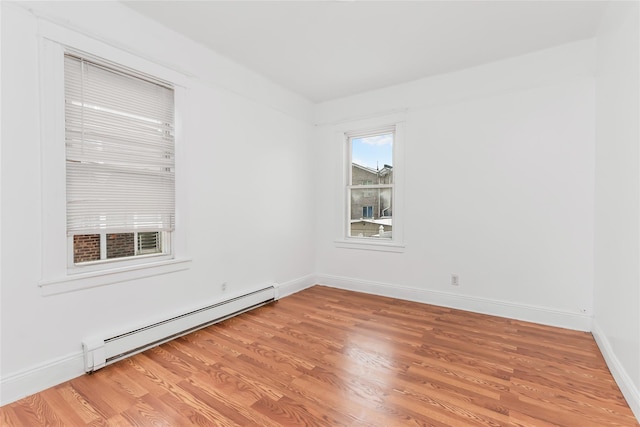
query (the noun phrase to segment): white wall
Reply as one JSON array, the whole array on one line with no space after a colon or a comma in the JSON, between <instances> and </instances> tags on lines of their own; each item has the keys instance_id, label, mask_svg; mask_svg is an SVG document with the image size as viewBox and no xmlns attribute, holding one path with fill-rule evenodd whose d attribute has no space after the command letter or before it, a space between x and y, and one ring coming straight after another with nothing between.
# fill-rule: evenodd
<instances>
[{"instance_id":1,"label":"white wall","mask_svg":"<svg viewBox=\"0 0 640 427\"><path fill-rule=\"evenodd\" d=\"M1 322L2 349L0 365L2 402L7 402L82 373L81 343L83 338L107 330L124 330L133 325L222 298L221 282L227 282L230 293L277 281L292 288L311 284L314 261L314 217L311 166L311 104L276 86L265 79L142 17L116 2L46 3L29 5L43 20L19 5L2 2L2 153L1 184L2 221ZM85 33L114 47L184 73L188 88L187 104L181 114L184 119L186 163L182 163L186 181L178 190L187 202L178 206L178 215L186 213L187 254L192 260L190 270L58 295L44 296L38 286L41 276L42 218L49 213L42 211L39 110L38 33L45 22L56 22L74 33Z\"/></svg>"},{"instance_id":2,"label":"white wall","mask_svg":"<svg viewBox=\"0 0 640 427\"><path fill-rule=\"evenodd\" d=\"M594 334L636 414L640 405L640 290L640 185L638 141L638 4L612 5L597 40L582 41L515 58L313 106L294 94L113 2L30 3L27 7L1 2L1 187L0 404L82 373L80 341L102 329L114 330L222 297L219 284L226 281L234 291L276 279L293 290L311 284L315 276L320 283L590 331L592 314ZM41 280L42 212L37 36L43 22L52 22L184 74L190 88L185 117L187 168L186 201L188 254L193 260L190 270L59 295L44 296L36 284ZM402 110L405 115L405 251L398 253L336 248L340 218L334 208L340 202L341 150L333 134L333 124ZM449 285L451 273L460 275L460 287Z\"/></svg>"},{"instance_id":3,"label":"white wall","mask_svg":"<svg viewBox=\"0 0 640 427\"><path fill-rule=\"evenodd\" d=\"M594 117L593 40L588 40L494 63L322 104L317 107L316 157L319 213L317 272L322 283L590 331L593 302L593 221ZM380 114L386 111L406 110L405 137L405 252L399 253L346 249L333 244L339 233L340 212L330 209L339 202L341 148L333 134L333 123ZM450 286L450 274L459 274L460 286Z\"/></svg>"},{"instance_id":4,"label":"white wall","mask_svg":"<svg viewBox=\"0 0 640 427\"><path fill-rule=\"evenodd\" d=\"M595 293L594 334L613 374L636 415L640 419L640 174L640 100L640 57L639 7L637 2L616 2L609 5L596 40L597 46L596 108L597 114L596 141L595 208Z\"/></svg>"}]
</instances>

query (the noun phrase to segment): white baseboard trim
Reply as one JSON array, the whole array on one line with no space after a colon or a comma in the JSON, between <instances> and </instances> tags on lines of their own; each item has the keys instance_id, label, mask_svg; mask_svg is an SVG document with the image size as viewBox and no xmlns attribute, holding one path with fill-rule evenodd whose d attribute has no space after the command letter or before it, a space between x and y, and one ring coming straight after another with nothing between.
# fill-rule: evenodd
<instances>
[{"instance_id":1,"label":"white baseboard trim","mask_svg":"<svg viewBox=\"0 0 640 427\"><path fill-rule=\"evenodd\" d=\"M596 318L594 319L592 331L592 334L601 352L612 375L636 418L640 423L640 391L618 359L606 335L599 325Z\"/></svg>"},{"instance_id":2,"label":"white baseboard trim","mask_svg":"<svg viewBox=\"0 0 640 427\"><path fill-rule=\"evenodd\" d=\"M3 378L0 381L0 406L10 403L77 377L84 374L84 368L83 353L79 352L65 356Z\"/></svg>"},{"instance_id":3,"label":"white baseboard trim","mask_svg":"<svg viewBox=\"0 0 640 427\"><path fill-rule=\"evenodd\" d=\"M282 283L278 283L276 288L277 292L276 299L282 298L303 290L312 286L316 284L316 274L310 274L300 278L292 280Z\"/></svg>"},{"instance_id":4,"label":"white baseboard trim","mask_svg":"<svg viewBox=\"0 0 640 427\"><path fill-rule=\"evenodd\" d=\"M480 313L526 321L558 327L582 331L591 331L592 323L592 317L584 314L570 312L483 298L438 291L413 288L391 284L330 275L316 275L318 284L349 290L413 301Z\"/></svg>"}]
</instances>

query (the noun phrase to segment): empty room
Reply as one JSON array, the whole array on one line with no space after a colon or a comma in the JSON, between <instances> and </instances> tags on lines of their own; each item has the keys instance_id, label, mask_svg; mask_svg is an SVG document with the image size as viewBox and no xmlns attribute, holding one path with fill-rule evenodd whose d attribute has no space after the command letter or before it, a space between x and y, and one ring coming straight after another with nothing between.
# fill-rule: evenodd
<instances>
[{"instance_id":1,"label":"empty room","mask_svg":"<svg viewBox=\"0 0 640 427\"><path fill-rule=\"evenodd\" d=\"M639 426L640 417L640 1L356 1L0 1L0 208L0 426L152 426Z\"/></svg>"}]
</instances>

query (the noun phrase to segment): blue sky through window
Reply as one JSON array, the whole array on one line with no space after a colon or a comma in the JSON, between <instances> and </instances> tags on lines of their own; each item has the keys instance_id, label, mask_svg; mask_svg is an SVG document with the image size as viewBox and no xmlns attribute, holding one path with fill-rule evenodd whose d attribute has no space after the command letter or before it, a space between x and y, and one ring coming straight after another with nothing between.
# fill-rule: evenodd
<instances>
[{"instance_id":1,"label":"blue sky through window","mask_svg":"<svg viewBox=\"0 0 640 427\"><path fill-rule=\"evenodd\" d=\"M392 166L393 152L393 133L351 139L352 141L352 162L375 170L383 168L384 164Z\"/></svg>"}]
</instances>

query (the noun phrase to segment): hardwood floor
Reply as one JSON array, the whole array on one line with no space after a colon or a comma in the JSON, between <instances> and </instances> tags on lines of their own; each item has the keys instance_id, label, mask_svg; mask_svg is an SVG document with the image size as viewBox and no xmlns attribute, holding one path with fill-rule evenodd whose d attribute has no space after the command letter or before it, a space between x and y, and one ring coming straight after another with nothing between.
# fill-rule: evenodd
<instances>
[{"instance_id":1,"label":"hardwood floor","mask_svg":"<svg viewBox=\"0 0 640 427\"><path fill-rule=\"evenodd\" d=\"M590 334L422 304L316 286L274 303L173 341L100 370L0 408L1 426L189 426L407 426L638 426Z\"/></svg>"}]
</instances>

